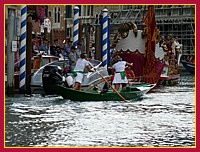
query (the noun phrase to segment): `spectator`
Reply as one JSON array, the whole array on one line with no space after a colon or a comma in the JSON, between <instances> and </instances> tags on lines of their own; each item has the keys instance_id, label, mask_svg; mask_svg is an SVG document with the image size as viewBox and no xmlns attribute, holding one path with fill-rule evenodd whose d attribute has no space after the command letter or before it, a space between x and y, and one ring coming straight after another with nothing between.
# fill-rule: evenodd
<instances>
[{"instance_id":1,"label":"spectator","mask_svg":"<svg viewBox=\"0 0 200 152\"><path fill-rule=\"evenodd\" d=\"M65 59L66 55L66 53L64 49L65 48L60 48L60 52L58 56L59 56L60 59Z\"/></svg>"},{"instance_id":2,"label":"spectator","mask_svg":"<svg viewBox=\"0 0 200 152\"><path fill-rule=\"evenodd\" d=\"M71 50L72 44L73 41L69 39L68 38L67 44L65 48L65 51L68 52Z\"/></svg>"},{"instance_id":3,"label":"spectator","mask_svg":"<svg viewBox=\"0 0 200 152\"><path fill-rule=\"evenodd\" d=\"M44 53L48 53L48 40L45 38L43 38L43 43L40 45L39 50L43 52Z\"/></svg>"},{"instance_id":4,"label":"spectator","mask_svg":"<svg viewBox=\"0 0 200 152\"><path fill-rule=\"evenodd\" d=\"M134 82L135 80L135 76L134 72L129 65L127 68L126 66L125 73L128 80L129 78L129 80Z\"/></svg>"},{"instance_id":5,"label":"spectator","mask_svg":"<svg viewBox=\"0 0 200 152\"><path fill-rule=\"evenodd\" d=\"M35 34L32 34L32 55L34 56L38 54L39 52L39 48L36 43L36 38Z\"/></svg>"},{"instance_id":6,"label":"spectator","mask_svg":"<svg viewBox=\"0 0 200 152\"><path fill-rule=\"evenodd\" d=\"M80 58L80 56L82 52L81 48L82 46L82 45L79 41L77 44L76 55L77 53L77 58Z\"/></svg>"},{"instance_id":7,"label":"spectator","mask_svg":"<svg viewBox=\"0 0 200 152\"><path fill-rule=\"evenodd\" d=\"M54 46L56 47L60 47L59 42L58 44L58 39L55 39L54 42Z\"/></svg>"},{"instance_id":8,"label":"spectator","mask_svg":"<svg viewBox=\"0 0 200 152\"><path fill-rule=\"evenodd\" d=\"M92 44L91 53L91 57L94 61L95 57L95 43Z\"/></svg>"},{"instance_id":9,"label":"spectator","mask_svg":"<svg viewBox=\"0 0 200 152\"><path fill-rule=\"evenodd\" d=\"M76 64L77 59L79 59L77 57L76 50L75 46L72 46L71 49L71 51L68 56L70 68L70 71L73 72Z\"/></svg>"}]
</instances>

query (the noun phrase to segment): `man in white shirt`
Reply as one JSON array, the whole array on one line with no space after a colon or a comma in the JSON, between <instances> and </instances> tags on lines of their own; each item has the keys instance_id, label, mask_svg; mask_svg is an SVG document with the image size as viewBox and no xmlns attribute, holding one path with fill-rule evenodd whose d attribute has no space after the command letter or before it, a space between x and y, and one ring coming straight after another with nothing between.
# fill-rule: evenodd
<instances>
[{"instance_id":1,"label":"man in white shirt","mask_svg":"<svg viewBox=\"0 0 200 152\"><path fill-rule=\"evenodd\" d=\"M118 56L117 59L118 62L113 65L112 68L114 74L115 72L114 77L114 79L112 83L114 84L116 90L118 90L120 86L120 84L122 84L122 88L126 87L127 83L128 85L128 80L125 73L125 69L126 65L131 66L133 66L133 63L129 63L125 61L122 61L122 58Z\"/></svg>"},{"instance_id":2,"label":"man in white shirt","mask_svg":"<svg viewBox=\"0 0 200 152\"><path fill-rule=\"evenodd\" d=\"M91 70L89 66L89 61L87 61L87 54L85 53L83 53L79 56L81 57L77 60L76 65L74 69L74 70L73 74L75 78L74 79L74 83L75 81L74 87L71 89L75 90L77 89L81 91L82 88L81 85L83 78L83 74L85 67L88 71L89 72L94 72L94 70Z\"/></svg>"}]
</instances>

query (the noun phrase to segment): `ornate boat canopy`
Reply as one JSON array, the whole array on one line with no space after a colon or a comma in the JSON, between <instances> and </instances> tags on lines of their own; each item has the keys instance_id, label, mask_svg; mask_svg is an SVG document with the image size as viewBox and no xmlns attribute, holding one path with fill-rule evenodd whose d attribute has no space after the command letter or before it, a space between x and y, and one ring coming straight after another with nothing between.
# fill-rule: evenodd
<instances>
[{"instance_id":1,"label":"ornate boat canopy","mask_svg":"<svg viewBox=\"0 0 200 152\"><path fill-rule=\"evenodd\" d=\"M128 51L131 52L140 52L138 53L144 54L145 46L145 40L146 42L144 35L143 37L143 32L142 30L138 30L137 34L136 36L133 30L129 30L128 33L127 37L124 38L122 37L119 38L115 48L117 52L123 51L124 52ZM155 57L160 60L162 60L164 56L164 51L162 47L159 47L159 43L157 43L156 46Z\"/></svg>"}]
</instances>

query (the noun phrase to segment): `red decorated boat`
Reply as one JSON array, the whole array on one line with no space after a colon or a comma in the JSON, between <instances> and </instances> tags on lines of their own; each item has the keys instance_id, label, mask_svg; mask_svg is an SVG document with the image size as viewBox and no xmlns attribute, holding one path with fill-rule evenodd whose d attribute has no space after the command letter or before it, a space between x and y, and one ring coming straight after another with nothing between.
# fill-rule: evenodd
<instances>
[{"instance_id":1,"label":"red decorated boat","mask_svg":"<svg viewBox=\"0 0 200 152\"><path fill-rule=\"evenodd\" d=\"M178 68L182 50L181 52L182 45L172 40L175 38L171 37L168 41L168 37L161 42L161 37L159 34L159 30L157 29L154 12L154 6L149 6L147 15L144 21L146 27L142 30L138 30L136 25L132 23L125 23L119 30L114 39L114 44L115 53L113 57L113 61L115 56L119 55L124 60L131 63L135 63L132 69L134 72L136 77L141 79L137 79L137 81L142 81L146 83L150 83L152 84L156 83L163 84L171 84L179 79L180 75L178 72ZM166 43L170 40L170 44Z\"/></svg>"}]
</instances>

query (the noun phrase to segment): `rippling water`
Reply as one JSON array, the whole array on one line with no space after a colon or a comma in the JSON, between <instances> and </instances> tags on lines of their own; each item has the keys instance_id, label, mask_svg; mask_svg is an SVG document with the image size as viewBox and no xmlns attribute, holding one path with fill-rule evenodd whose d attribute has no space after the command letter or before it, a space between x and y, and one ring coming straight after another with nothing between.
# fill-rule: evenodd
<instances>
[{"instance_id":1,"label":"rippling water","mask_svg":"<svg viewBox=\"0 0 200 152\"><path fill-rule=\"evenodd\" d=\"M93 146L132 146L136 147L147 146L154 146L158 147L169 146L182 146L186 147L191 146L195 146L195 98L194 77L190 75L185 75L181 77L179 85L173 86L165 86L154 89L152 93L147 93L140 101L131 101L128 103L113 101L87 102L74 102L62 99L62 97L42 97L38 95L34 95L33 97L6 97L5 108L6 106L6 122L5 127L6 133L5 144L7 147L14 146Z\"/></svg>"}]
</instances>

